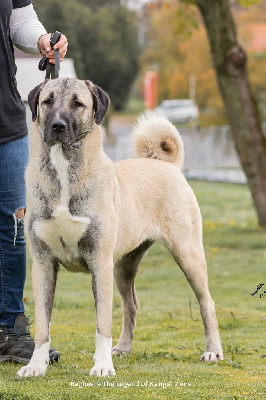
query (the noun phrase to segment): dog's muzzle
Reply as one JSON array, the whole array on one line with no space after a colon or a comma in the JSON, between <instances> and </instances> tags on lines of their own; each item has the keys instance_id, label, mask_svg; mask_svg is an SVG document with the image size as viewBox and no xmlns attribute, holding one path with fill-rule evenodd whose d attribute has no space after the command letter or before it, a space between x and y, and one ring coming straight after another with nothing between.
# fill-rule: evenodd
<instances>
[{"instance_id":1,"label":"dog's muzzle","mask_svg":"<svg viewBox=\"0 0 266 400\"><path fill-rule=\"evenodd\" d=\"M52 145L56 143L60 143L70 145L74 143L75 141L73 136L74 136L69 130L68 124L64 120L60 118L57 118L52 120L50 125L50 129L45 132L44 139L47 144Z\"/></svg>"}]
</instances>

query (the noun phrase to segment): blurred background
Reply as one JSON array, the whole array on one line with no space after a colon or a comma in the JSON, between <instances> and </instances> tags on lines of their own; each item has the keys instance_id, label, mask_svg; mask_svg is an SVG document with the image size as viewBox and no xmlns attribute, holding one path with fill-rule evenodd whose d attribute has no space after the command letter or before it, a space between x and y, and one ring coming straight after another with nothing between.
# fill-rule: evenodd
<instances>
[{"instance_id":1,"label":"blurred background","mask_svg":"<svg viewBox=\"0 0 266 400\"><path fill-rule=\"evenodd\" d=\"M107 153L115 161L129 157L129 134L136 118L143 110L159 107L179 129L185 143L186 157L184 172L187 177L220 181L243 183L247 181L235 151L230 128L227 121L213 66L208 37L198 8L186 1L170 0L139 0L133 1L119 0L47 0L43 2L34 1L34 7L41 21L49 32L60 30L68 37L69 43L67 58L61 65L61 77L68 76L91 80L103 88L110 95L112 107L104 123L106 136L104 145ZM248 60L247 68L251 85L258 104L264 135L266 128L266 50L266 1L248 0L231 1L228 2L237 28L238 43L245 49ZM44 74L37 69L38 58L30 57L16 51L19 90L26 104L29 91L44 78ZM191 100L180 105L168 100ZM28 125L32 123L28 109ZM25 74L25 68L31 73Z\"/></svg>"}]
</instances>

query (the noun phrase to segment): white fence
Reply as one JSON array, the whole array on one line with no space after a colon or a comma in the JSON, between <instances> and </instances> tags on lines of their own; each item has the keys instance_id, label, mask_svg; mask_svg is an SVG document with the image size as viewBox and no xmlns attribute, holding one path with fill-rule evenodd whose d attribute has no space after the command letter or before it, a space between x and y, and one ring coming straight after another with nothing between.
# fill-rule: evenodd
<instances>
[{"instance_id":1,"label":"white fence","mask_svg":"<svg viewBox=\"0 0 266 400\"><path fill-rule=\"evenodd\" d=\"M183 131L181 134L184 142L185 154L184 174L189 178L193 178L220 181L229 182L246 183L246 178L241 168L239 160L235 150L230 131L228 126L218 126L214 127L205 128L199 131Z\"/></svg>"},{"instance_id":2,"label":"white fence","mask_svg":"<svg viewBox=\"0 0 266 400\"><path fill-rule=\"evenodd\" d=\"M179 129L184 142L185 154L185 161L183 171L187 178L191 178L218 181L241 183L246 183L246 178L241 168L234 146L228 126L218 126L216 127L211 127L198 130L197 128L191 129ZM105 151L115 162L130 157L130 136L127 134L117 136L115 146L105 146Z\"/></svg>"}]
</instances>

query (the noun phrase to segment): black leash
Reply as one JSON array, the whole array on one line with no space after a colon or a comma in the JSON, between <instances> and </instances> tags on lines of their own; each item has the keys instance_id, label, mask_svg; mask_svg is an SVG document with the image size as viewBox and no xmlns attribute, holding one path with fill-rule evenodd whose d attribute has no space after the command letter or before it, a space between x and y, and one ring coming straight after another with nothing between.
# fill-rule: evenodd
<instances>
[{"instance_id":1,"label":"black leash","mask_svg":"<svg viewBox=\"0 0 266 400\"><path fill-rule=\"evenodd\" d=\"M39 70L44 71L46 70L46 74L45 79L54 79L59 77L60 63L60 58L59 49L55 49L55 64L53 64L49 63L49 59L45 56L40 60L39 65ZM61 32L56 31L56 32L52 34L50 41L50 45L52 49L54 49L54 45L58 42L61 36Z\"/></svg>"}]
</instances>

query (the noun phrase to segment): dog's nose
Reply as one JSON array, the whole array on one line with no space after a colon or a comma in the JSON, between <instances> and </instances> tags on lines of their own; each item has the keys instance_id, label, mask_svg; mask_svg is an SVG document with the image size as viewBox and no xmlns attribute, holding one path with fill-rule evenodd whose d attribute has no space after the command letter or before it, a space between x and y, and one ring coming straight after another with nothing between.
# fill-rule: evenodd
<instances>
[{"instance_id":1,"label":"dog's nose","mask_svg":"<svg viewBox=\"0 0 266 400\"><path fill-rule=\"evenodd\" d=\"M66 130L66 124L63 120L59 119L57 119L53 121L52 126L52 130L56 133L60 133Z\"/></svg>"}]
</instances>

